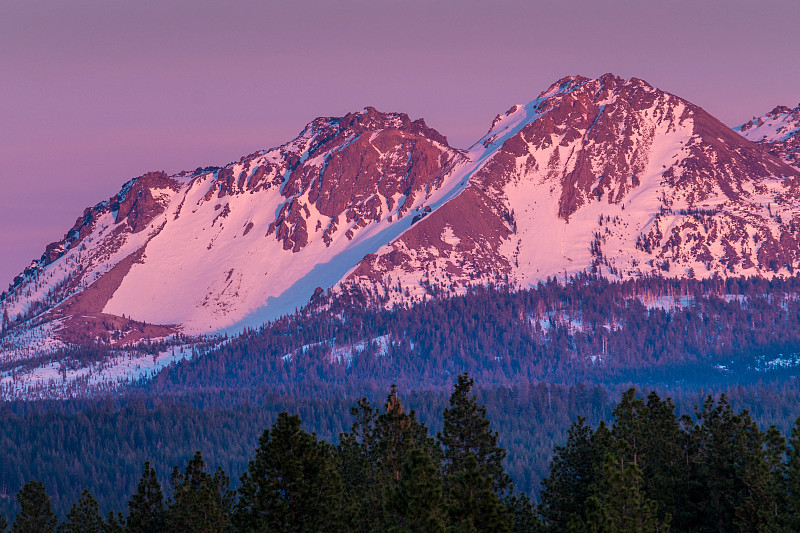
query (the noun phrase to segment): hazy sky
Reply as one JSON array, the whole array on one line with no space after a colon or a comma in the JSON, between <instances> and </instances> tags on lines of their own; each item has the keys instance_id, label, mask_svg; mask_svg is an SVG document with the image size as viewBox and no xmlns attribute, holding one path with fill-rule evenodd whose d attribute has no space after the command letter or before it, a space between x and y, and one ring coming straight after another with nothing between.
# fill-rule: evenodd
<instances>
[{"instance_id":1,"label":"hazy sky","mask_svg":"<svg viewBox=\"0 0 800 533\"><path fill-rule=\"evenodd\" d=\"M796 106L800 100L800 1L675 0L553 1L333 1L130 1L112 0L51 2L0 0L0 291L50 242L60 239L86 207L111 197L124 182L149 170L175 171L235 161L242 155L290 141L315 116L337 116L371 105L385 111L401 111L425 120L458 147L467 147L485 132L496 114L532 99L554 81L569 74L635 76L696 103L732 126L780 105Z\"/></svg>"}]
</instances>

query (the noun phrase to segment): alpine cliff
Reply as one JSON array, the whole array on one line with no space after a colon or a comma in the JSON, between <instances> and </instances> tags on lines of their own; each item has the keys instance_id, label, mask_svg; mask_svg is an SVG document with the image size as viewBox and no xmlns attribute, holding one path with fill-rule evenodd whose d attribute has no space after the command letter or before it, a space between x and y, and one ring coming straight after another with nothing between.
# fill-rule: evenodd
<instances>
[{"instance_id":1,"label":"alpine cliff","mask_svg":"<svg viewBox=\"0 0 800 533\"><path fill-rule=\"evenodd\" d=\"M383 305L412 303L436 295L462 294L470 285L491 283L524 288L551 277L592 271L616 280L643 277L777 276L800 268L800 171L797 167L798 109L779 108L734 130L695 105L634 78L627 80L608 74L596 79L568 77L558 81L526 105L516 105L495 119L486 135L466 151L450 147L446 138L420 120L371 108L339 118L315 118L295 139L279 147L251 154L221 168L202 168L173 175L154 171L127 182L116 196L85 210L61 241L53 243L2 293L3 361L21 360L56 347L90 341L123 344L146 338L240 330L295 311L321 293L355 287Z\"/></svg>"}]
</instances>

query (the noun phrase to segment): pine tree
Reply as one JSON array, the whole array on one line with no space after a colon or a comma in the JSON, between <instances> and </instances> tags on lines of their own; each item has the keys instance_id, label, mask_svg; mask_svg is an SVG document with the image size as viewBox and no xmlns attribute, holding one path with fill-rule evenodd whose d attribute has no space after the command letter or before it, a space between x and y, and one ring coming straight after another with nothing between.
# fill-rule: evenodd
<instances>
[{"instance_id":1,"label":"pine tree","mask_svg":"<svg viewBox=\"0 0 800 533\"><path fill-rule=\"evenodd\" d=\"M611 433L614 439L614 452L620 459L637 467L642 474L643 490L647 497L652 499L667 513L678 513L684 516L690 504L688 500L688 466L683 445L685 438L675 414L675 407L670 398L663 400L653 391L645 401L637 397L635 389L631 388L623 394L613 413L615 419Z\"/></svg>"},{"instance_id":2,"label":"pine tree","mask_svg":"<svg viewBox=\"0 0 800 533\"><path fill-rule=\"evenodd\" d=\"M205 472L205 463L199 450L188 464L183 472L176 466L173 470L171 478L173 500L166 513L166 525L168 531L180 531L188 533L213 533L225 531L229 526L229 519L232 502L232 494L228 490L229 480L220 467L213 475Z\"/></svg>"},{"instance_id":3,"label":"pine tree","mask_svg":"<svg viewBox=\"0 0 800 533\"><path fill-rule=\"evenodd\" d=\"M285 413L280 414L271 429L265 430L259 441L255 456L242 476L238 503L234 518L235 525L239 531L310 532L333 532L341 530L341 504L342 486L331 445L302 430L299 416Z\"/></svg>"},{"instance_id":4,"label":"pine tree","mask_svg":"<svg viewBox=\"0 0 800 533\"><path fill-rule=\"evenodd\" d=\"M623 533L660 533L669 531L670 515L660 519L657 514L658 504L644 495L642 475L641 471L635 463L626 463L625 458L617 458L608 453L603 465L604 478L602 482L598 497L603 509L614 526L614 530Z\"/></svg>"},{"instance_id":5,"label":"pine tree","mask_svg":"<svg viewBox=\"0 0 800 533\"><path fill-rule=\"evenodd\" d=\"M550 475L542 481L543 489L541 493L539 511L545 521L548 531L565 531L574 514L582 520L586 520L584 504L597 488L597 484L602 474L601 468L602 460L611 444L611 437L608 428L602 423L594 433L584 417L579 417L569 429L567 443L554 449L554 454L550 467Z\"/></svg>"},{"instance_id":6,"label":"pine tree","mask_svg":"<svg viewBox=\"0 0 800 533\"><path fill-rule=\"evenodd\" d=\"M58 522L51 509L51 504L43 483L36 481L30 481L17 493L17 501L21 509L15 520L11 529L12 533L52 533L56 531Z\"/></svg>"},{"instance_id":7,"label":"pine tree","mask_svg":"<svg viewBox=\"0 0 800 533\"><path fill-rule=\"evenodd\" d=\"M341 477L344 489L344 513L349 530L368 532L377 530L383 522L384 492L375 489L379 486L379 473L377 469L378 437L376 427L378 411L363 397L351 410L354 420L351 431L340 435L337 455L339 460Z\"/></svg>"},{"instance_id":8,"label":"pine tree","mask_svg":"<svg viewBox=\"0 0 800 533\"><path fill-rule=\"evenodd\" d=\"M597 496L590 496L585 503L585 509L586 521L582 520L577 514L572 516L569 522L568 529L568 533L618 533L613 522L603 507Z\"/></svg>"},{"instance_id":9,"label":"pine tree","mask_svg":"<svg viewBox=\"0 0 800 533\"><path fill-rule=\"evenodd\" d=\"M534 505L526 494L524 493L517 495L513 495L505 500L504 503L511 518L511 529L512 533L537 533L544 530L544 525L539 519L536 513Z\"/></svg>"},{"instance_id":10,"label":"pine tree","mask_svg":"<svg viewBox=\"0 0 800 533\"><path fill-rule=\"evenodd\" d=\"M436 463L440 462L440 451L428 434L427 427L417 420L415 411L405 412L396 387L392 385L386 401L384 412L380 413L363 398L353 410L355 420L351 432L341 435L338 449L345 492L345 507L349 530L367 532L386 529L389 525L386 513L386 506L401 476L403 464L407 461L411 452L418 449L423 450Z\"/></svg>"},{"instance_id":11,"label":"pine tree","mask_svg":"<svg viewBox=\"0 0 800 533\"><path fill-rule=\"evenodd\" d=\"M788 492L786 473L786 440L782 433L773 424L765 434L765 460L762 464L766 471L762 473L766 485L765 494L769 505L764 521L776 532L784 529L787 516ZM791 529L784 530L791 531Z\"/></svg>"},{"instance_id":12,"label":"pine tree","mask_svg":"<svg viewBox=\"0 0 800 533\"><path fill-rule=\"evenodd\" d=\"M72 507L66 517L66 521L61 524L58 529L58 533L101 533L104 525L102 516L99 511L99 507L98 503L87 489L84 489L80 497Z\"/></svg>"},{"instance_id":13,"label":"pine tree","mask_svg":"<svg viewBox=\"0 0 800 533\"><path fill-rule=\"evenodd\" d=\"M613 411L614 421L611 432L617 448L616 452L628 462L639 467L642 460L641 454L645 453L647 427L649 420L649 412L645 403L642 399L637 397L635 389L631 388L624 393Z\"/></svg>"},{"instance_id":14,"label":"pine tree","mask_svg":"<svg viewBox=\"0 0 800 533\"><path fill-rule=\"evenodd\" d=\"M446 478L464 470L467 456L474 456L478 464L492 480L494 490L501 498L509 493L512 485L510 477L506 473L502 463L506 456L506 451L498 445L498 433L490 429L490 422L487 417L485 406L478 404L476 396L470 393L475 381L465 373L459 375L449 401L450 407L443 411L443 430L436 435L443 454L443 472Z\"/></svg>"},{"instance_id":15,"label":"pine tree","mask_svg":"<svg viewBox=\"0 0 800 533\"><path fill-rule=\"evenodd\" d=\"M647 398L647 420L643 453L643 459L638 466L642 470L644 493L658 503L659 511L672 516L672 529L682 530L682 521L690 507L690 497L694 496L691 492L689 457L694 451L688 447L690 442L689 435L693 426L693 422L690 417L678 418L675 412L675 406L670 398L663 400L653 391Z\"/></svg>"},{"instance_id":16,"label":"pine tree","mask_svg":"<svg viewBox=\"0 0 800 533\"><path fill-rule=\"evenodd\" d=\"M127 531L131 533L160 533L165 531L165 510L163 493L155 471L148 461L144 463L143 472L137 487L137 491L131 498L128 504Z\"/></svg>"},{"instance_id":17,"label":"pine tree","mask_svg":"<svg viewBox=\"0 0 800 533\"><path fill-rule=\"evenodd\" d=\"M800 417L798 417L794 425L788 442L786 466L786 514L785 521L787 528L791 531L800 531Z\"/></svg>"},{"instance_id":18,"label":"pine tree","mask_svg":"<svg viewBox=\"0 0 800 533\"><path fill-rule=\"evenodd\" d=\"M511 522L507 510L494 491L492 478L486 475L478 463L474 455L468 455L464 463L464 469L452 475L450 479L450 488L448 496L448 511L450 527L450 531L459 532L510 532Z\"/></svg>"},{"instance_id":19,"label":"pine tree","mask_svg":"<svg viewBox=\"0 0 800 533\"><path fill-rule=\"evenodd\" d=\"M109 512L104 523L103 522L102 531L104 533L124 533L127 531L125 527L125 522L123 517L120 513L116 512Z\"/></svg>"},{"instance_id":20,"label":"pine tree","mask_svg":"<svg viewBox=\"0 0 800 533\"><path fill-rule=\"evenodd\" d=\"M446 520L446 511L445 502L442 492L442 481L437 467L430 456L421 449L415 449L410 454L403 466L401 476L393 494L388 503L389 510L393 524L389 531L400 533L429 533L444 532Z\"/></svg>"},{"instance_id":21,"label":"pine tree","mask_svg":"<svg viewBox=\"0 0 800 533\"><path fill-rule=\"evenodd\" d=\"M400 478L401 468L411 451L418 448L426 449L434 457L438 457L439 453L433 441L428 435L427 427L418 421L414 411L405 412L396 386L392 384L385 406L385 412L377 416L375 425L376 437L376 456L378 469L384 476L396 482Z\"/></svg>"},{"instance_id":22,"label":"pine tree","mask_svg":"<svg viewBox=\"0 0 800 533\"><path fill-rule=\"evenodd\" d=\"M701 411L697 414L700 424L695 427L694 437L698 451L694 459L693 475L700 487L703 498L698 505L695 523L705 524L718 531L751 531L775 529L770 499L772 478L765 453L765 436L751 419L747 410L739 414L734 413L726 397L722 395L716 404L711 396L706 400Z\"/></svg>"}]
</instances>

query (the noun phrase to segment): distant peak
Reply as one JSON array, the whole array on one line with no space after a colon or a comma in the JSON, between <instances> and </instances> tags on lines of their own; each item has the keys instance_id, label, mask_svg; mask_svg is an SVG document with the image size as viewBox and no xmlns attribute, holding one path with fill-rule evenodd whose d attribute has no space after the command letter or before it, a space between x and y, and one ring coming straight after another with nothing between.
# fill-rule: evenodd
<instances>
[{"instance_id":1,"label":"distant peak","mask_svg":"<svg viewBox=\"0 0 800 533\"><path fill-rule=\"evenodd\" d=\"M368 106L359 112L349 113L342 117L339 122L341 127L368 130L373 130L384 129L388 127L394 127L398 128L411 123L408 116L403 113L384 113L371 106Z\"/></svg>"}]
</instances>

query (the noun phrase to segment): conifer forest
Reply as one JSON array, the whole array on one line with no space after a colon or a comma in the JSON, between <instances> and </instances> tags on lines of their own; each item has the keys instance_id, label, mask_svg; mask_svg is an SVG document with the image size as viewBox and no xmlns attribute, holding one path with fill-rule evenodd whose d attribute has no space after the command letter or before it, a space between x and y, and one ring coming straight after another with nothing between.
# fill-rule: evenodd
<instances>
[{"instance_id":1,"label":"conifer forest","mask_svg":"<svg viewBox=\"0 0 800 533\"><path fill-rule=\"evenodd\" d=\"M674 401L652 392L644 396L631 387L613 407L611 421L593 425L580 415L569 426L566 442L553 448L548 474L543 478L537 504L517 488L505 465L508 453L474 389L474 380L464 373L458 377L438 419L438 431L433 432L405 402L394 385L380 407L364 398L350 408L352 424L332 442L304 429L300 416L281 411L261 434L234 482L222 466L211 467L200 450L167 473L144 460L133 490L115 508L103 513L94 493L84 488L60 519L52 504L53 487L36 480L28 481L15 496L17 511L13 521L0 517L1 531L26 532L251 532L259 531L330 532L358 531L435 532L457 531L556 532L671 531L706 532L797 531L800 527L800 416L786 435L774 425L763 430L747 410L737 411L726 396L706 397L693 413L679 416Z\"/></svg>"}]
</instances>

